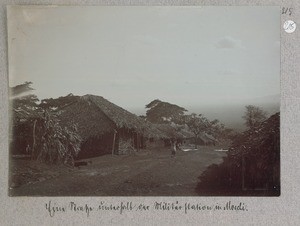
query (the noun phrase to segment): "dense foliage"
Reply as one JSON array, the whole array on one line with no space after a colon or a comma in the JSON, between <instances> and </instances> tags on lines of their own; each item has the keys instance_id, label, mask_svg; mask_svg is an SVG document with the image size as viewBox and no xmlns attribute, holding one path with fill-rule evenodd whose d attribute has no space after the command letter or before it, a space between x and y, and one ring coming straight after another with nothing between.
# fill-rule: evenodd
<instances>
[{"instance_id":1,"label":"dense foliage","mask_svg":"<svg viewBox=\"0 0 300 226\"><path fill-rule=\"evenodd\" d=\"M53 105L51 101L42 101L43 104L38 104L38 99L35 95L30 93L33 89L29 86L33 83L27 82L10 89L10 103L12 110L11 129L12 127L11 136L11 154L29 154L33 160L34 159L49 163L62 163L72 165L80 149L81 139L77 132L76 124L70 128L62 127L57 117L57 111L52 110ZM52 104L44 104L50 102ZM68 97L69 100L72 97Z\"/></svg>"},{"instance_id":2,"label":"dense foliage","mask_svg":"<svg viewBox=\"0 0 300 226\"><path fill-rule=\"evenodd\" d=\"M60 124L56 116L50 112L46 111L42 114L44 115L37 120L35 135L35 143L32 148L32 158L35 159L50 163L63 163L69 165L73 165L74 161L74 157L78 155L80 148L81 139L77 132L77 127L75 124L71 128L63 127Z\"/></svg>"},{"instance_id":3,"label":"dense foliage","mask_svg":"<svg viewBox=\"0 0 300 226\"><path fill-rule=\"evenodd\" d=\"M280 177L279 173L280 161L280 117L278 112L260 124L246 131L236 138L229 150L228 155L220 165L212 165L199 177L200 181L196 189L199 194L216 195L280 195Z\"/></svg>"}]
</instances>

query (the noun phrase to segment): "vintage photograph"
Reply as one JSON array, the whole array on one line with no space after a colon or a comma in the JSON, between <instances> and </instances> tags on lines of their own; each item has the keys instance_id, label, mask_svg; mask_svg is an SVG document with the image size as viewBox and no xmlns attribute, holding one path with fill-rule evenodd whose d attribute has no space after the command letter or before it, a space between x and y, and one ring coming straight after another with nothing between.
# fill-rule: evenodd
<instances>
[{"instance_id":1,"label":"vintage photograph","mask_svg":"<svg viewBox=\"0 0 300 226\"><path fill-rule=\"evenodd\" d=\"M280 196L280 22L281 8L272 6L138 6L9 6L7 10L10 121L9 142L9 196Z\"/></svg>"}]
</instances>

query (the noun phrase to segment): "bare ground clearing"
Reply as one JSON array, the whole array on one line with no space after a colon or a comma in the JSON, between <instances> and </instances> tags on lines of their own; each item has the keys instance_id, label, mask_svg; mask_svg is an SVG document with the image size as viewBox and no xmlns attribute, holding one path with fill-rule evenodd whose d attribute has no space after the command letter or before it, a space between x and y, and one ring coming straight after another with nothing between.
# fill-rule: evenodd
<instances>
[{"instance_id":1,"label":"bare ground clearing","mask_svg":"<svg viewBox=\"0 0 300 226\"><path fill-rule=\"evenodd\" d=\"M214 164L220 164L227 152L221 152L213 151L221 147L202 147L198 147L198 151L192 151L186 152L178 151L176 157L172 159L170 150L164 148L160 149L144 150L134 155L113 156L107 155L86 160L84 161L92 161L92 164L72 169L57 166L53 167L41 166L28 160L13 160L12 166L12 185L9 193L13 196L193 196L197 195L194 190L199 180L198 178L209 165ZM27 181L17 182L21 173L29 178Z\"/></svg>"}]
</instances>

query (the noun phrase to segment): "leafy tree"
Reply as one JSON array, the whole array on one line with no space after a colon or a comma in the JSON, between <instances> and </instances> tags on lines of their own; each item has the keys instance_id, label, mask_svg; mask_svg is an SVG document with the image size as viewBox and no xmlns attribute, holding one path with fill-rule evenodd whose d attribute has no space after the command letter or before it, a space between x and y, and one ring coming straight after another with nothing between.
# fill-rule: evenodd
<instances>
[{"instance_id":1,"label":"leafy tree","mask_svg":"<svg viewBox=\"0 0 300 226\"><path fill-rule=\"evenodd\" d=\"M207 131L210 126L210 123L208 119L206 118L201 114L198 115L194 113L191 113L193 114L183 116L182 118L184 122L188 127L192 133L194 133L196 140L202 132ZM197 147L196 145L195 143L195 147Z\"/></svg>"},{"instance_id":2,"label":"leafy tree","mask_svg":"<svg viewBox=\"0 0 300 226\"><path fill-rule=\"evenodd\" d=\"M225 125L218 120L216 119L212 121L210 121L208 131L208 133L212 135L216 138L219 138L226 139L227 137L233 130L225 127Z\"/></svg>"},{"instance_id":3,"label":"leafy tree","mask_svg":"<svg viewBox=\"0 0 300 226\"><path fill-rule=\"evenodd\" d=\"M218 136L220 136L222 132L225 128L224 124L220 123L221 122L217 119L214 120L210 121L209 121L208 125L207 132L217 137Z\"/></svg>"},{"instance_id":4,"label":"leafy tree","mask_svg":"<svg viewBox=\"0 0 300 226\"><path fill-rule=\"evenodd\" d=\"M245 125L249 128L257 127L262 122L267 119L267 114L265 111L260 108L256 106L250 105L248 105L244 108L246 108L245 115L244 113L243 117L245 120Z\"/></svg>"},{"instance_id":5,"label":"leafy tree","mask_svg":"<svg viewBox=\"0 0 300 226\"><path fill-rule=\"evenodd\" d=\"M59 121L56 114L52 112L45 110L42 116L38 122L38 130L36 146L32 154L33 159L37 159L44 162L55 163L61 162L65 164L73 166L74 162L74 157L77 156L80 150L81 137L78 135L77 126L74 124L71 128L63 127L59 124Z\"/></svg>"},{"instance_id":6,"label":"leafy tree","mask_svg":"<svg viewBox=\"0 0 300 226\"><path fill-rule=\"evenodd\" d=\"M12 124L11 128L13 128L12 146L13 150L18 148L18 151L26 149L27 154L31 154L31 158L40 160L45 162L54 163L60 162L73 165L74 158L78 153L80 149L81 138L78 134L76 124L71 128L62 127L59 123L56 112L51 110L51 106L60 104L51 99L51 104L45 104L48 103L38 104L38 98L29 91L35 90L31 86L32 82L25 82L23 84L10 88L10 103L12 110L12 114L13 120L11 120Z\"/></svg>"},{"instance_id":7,"label":"leafy tree","mask_svg":"<svg viewBox=\"0 0 300 226\"><path fill-rule=\"evenodd\" d=\"M187 110L177 105L166 102L161 101L157 99L146 105L147 110L146 114L147 120L153 123L163 123L178 122Z\"/></svg>"},{"instance_id":8,"label":"leafy tree","mask_svg":"<svg viewBox=\"0 0 300 226\"><path fill-rule=\"evenodd\" d=\"M10 96L9 101L10 99L10 107L12 108L13 114L11 115L14 122L20 122L20 121L24 122L32 119L32 116L37 116L36 112L34 111L37 109L39 100L36 95L32 94L31 91L34 90L31 86L32 82L26 82L24 83L16 86L9 89Z\"/></svg>"},{"instance_id":9,"label":"leafy tree","mask_svg":"<svg viewBox=\"0 0 300 226\"><path fill-rule=\"evenodd\" d=\"M196 138L197 139L201 133L206 133L211 135L215 138L219 140L220 139L230 139L230 136L233 132L233 130L225 127L225 125L223 124L217 119L211 121L201 114L198 115L194 113L193 113L189 115L184 115L182 118L182 123L180 124L184 124L187 125L190 131L193 132Z\"/></svg>"}]
</instances>

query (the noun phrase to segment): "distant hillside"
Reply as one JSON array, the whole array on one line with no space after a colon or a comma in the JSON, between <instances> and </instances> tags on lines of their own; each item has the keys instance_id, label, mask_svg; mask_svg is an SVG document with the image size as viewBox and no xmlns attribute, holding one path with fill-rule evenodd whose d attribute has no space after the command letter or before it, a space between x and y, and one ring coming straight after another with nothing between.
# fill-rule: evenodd
<instances>
[{"instance_id":1,"label":"distant hillside","mask_svg":"<svg viewBox=\"0 0 300 226\"><path fill-rule=\"evenodd\" d=\"M245 105L254 105L259 107L265 110L268 114L268 116L272 115L280 111L280 94L274 95L266 96L259 98L257 98L246 100L242 103L238 101L233 101L229 104L222 104L213 106L189 107L189 111L203 114L208 118L212 120L214 119L218 119L227 126L242 132L245 128L244 121L242 117L245 111Z\"/></svg>"}]
</instances>

